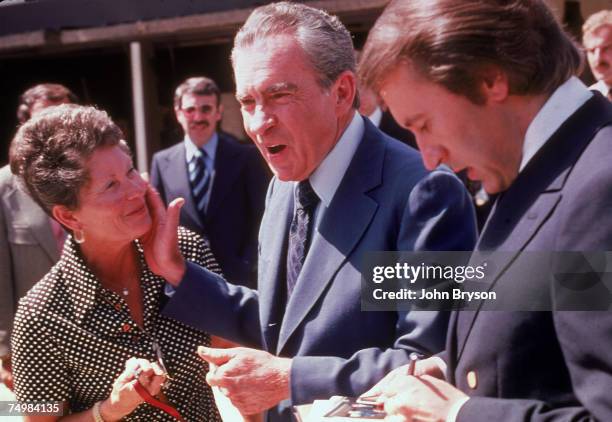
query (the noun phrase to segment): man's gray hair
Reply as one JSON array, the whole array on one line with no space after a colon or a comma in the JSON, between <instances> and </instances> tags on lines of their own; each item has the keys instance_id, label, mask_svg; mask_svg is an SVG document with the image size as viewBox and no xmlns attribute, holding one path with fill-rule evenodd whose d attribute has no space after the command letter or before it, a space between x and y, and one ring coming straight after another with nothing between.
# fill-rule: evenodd
<instances>
[{"instance_id":1,"label":"man's gray hair","mask_svg":"<svg viewBox=\"0 0 612 422\"><path fill-rule=\"evenodd\" d=\"M600 27L608 26L612 27L612 10L602 10L588 17L584 24L582 28L583 34L584 35L599 29Z\"/></svg>"},{"instance_id":2,"label":"man's gray hair","mask_svg":"<svg viewBox=\"0 0 612 422\"><path fill-rule=\"evenodd\" d=\"M259 7L253 11L238 32L234 40L234 45L231 56L232 64L235 65L235 58L238 50L253 45L256 40L281 34L293 35L298 43L302 48L318 75L318 81L321 86L326 89L332 86L342 72L349 70L355 73L356 63L351 35L337 17L333 16L322 10L301 4L286 2L278 2ZM352 105L356 108L360 105L357 94Z\"/></svg>"}]
</instances>

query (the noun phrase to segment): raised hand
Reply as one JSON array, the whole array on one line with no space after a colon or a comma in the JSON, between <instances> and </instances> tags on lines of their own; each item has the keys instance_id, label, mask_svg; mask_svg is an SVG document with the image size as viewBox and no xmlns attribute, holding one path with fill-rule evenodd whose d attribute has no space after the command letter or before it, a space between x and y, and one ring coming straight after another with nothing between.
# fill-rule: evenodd
<instances>
[{"instance_id":1,"label":"raised hand","mask_svg":"<svg viewBox=\"0 0 612 422\"><path fill-rule=\"evenodd\" d=\"M171 202L166 210L163 202L159 194L150 184L147 189L146 198L147 204L152 220L151 229L140 239L144 250L145 259L151 271L164 278L171 284L177 286L185 272L185 262L179 250L178 245L177 229L179 224L180 210L184 202L184 198L178 198Z\"/></svg>"}]
</instances>

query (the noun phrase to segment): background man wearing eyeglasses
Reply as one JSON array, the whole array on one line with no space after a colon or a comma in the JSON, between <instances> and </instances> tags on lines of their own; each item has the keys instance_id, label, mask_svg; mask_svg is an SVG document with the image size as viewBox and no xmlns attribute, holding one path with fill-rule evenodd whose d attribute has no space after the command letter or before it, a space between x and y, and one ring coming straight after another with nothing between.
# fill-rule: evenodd
<instances>
[{"instance_id":1,"label":"background man wearing eyeglasses","mask_svg":"<svg viewBox=\"0 0 612 422\"><path fill-rule=\"evenodd\" d=\"M257 233L263 212L265 196L269 175L255 147L241 144L228 134L217 131L217 124L222 119L223 107L220 103L220 90L214 81L206 77L193 77L185 80L175 89L174 108L176 117L184 132L183 141L154 155L151 167L151 182L167 204L178 196L186 199L182 209L180 224L206 236L213 252L228 280L237 283L255 285Z\"/></svg>"}]
</instances>

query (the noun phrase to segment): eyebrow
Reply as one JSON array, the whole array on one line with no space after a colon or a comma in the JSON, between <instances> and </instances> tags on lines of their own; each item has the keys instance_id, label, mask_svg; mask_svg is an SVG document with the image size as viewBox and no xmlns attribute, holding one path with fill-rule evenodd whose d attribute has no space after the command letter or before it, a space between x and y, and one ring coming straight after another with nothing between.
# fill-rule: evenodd
<instances>
[{"instance_id":1,"label":"eyebrow","mask_svg":"<svg viewBox=\"0 0 612 422\"><path fill-rule=\"evenodd\" d=\"M297 85L292 83L286 82L279 82L281 83L274 84L268 87L264 92L267 94L269 94L281 91L293 91L293 92L297 91Z\"/></svg>"},{"instance_id":2,"label":"eyebrow","mask_svg":"<svg viewBox=\"0 0 612 422\"><path fill-rule=\"evenodd\" d=\"M586 45L583 46L585 50L589 51L597 48L602 49L607 48L612 46L612 42L611 42L601 45L590 46Z\"/></svg>"},{"instance_id":3,"label":"eyebrow","mask_svg":"<svg viewBox=\"0 0 612 422\"><path fill-rule=\"evenodd\" d=\"M405 127L410 127L416 121L424 117L423 113L419 113L413 116L409 117L408 117L402 120L403 123Z\"/></svg>"},{"instance_id":4,"label":"eyebrow","mask_svg":"<svg viewBox=\"0 0 612 422\"><path fill-rule=\"evenodd\" d=\"M264 95L268 95L283 91L288 91L295 92L299 89L296 84L288 82L278 82L280 83L273 84L268 87L264 90ZM251 96L248 94L241 94L237 93L235 97L239 102Z\"/></svg>"}]
</instances>

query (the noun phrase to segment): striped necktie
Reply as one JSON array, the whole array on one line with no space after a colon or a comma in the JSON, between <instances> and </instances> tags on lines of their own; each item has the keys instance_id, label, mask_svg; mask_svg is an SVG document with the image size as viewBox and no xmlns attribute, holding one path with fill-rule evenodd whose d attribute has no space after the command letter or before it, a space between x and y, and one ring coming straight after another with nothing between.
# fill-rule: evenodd
<instances>
[{"instance_id":1,"label":"striped necktie","mask_svg":"<svg viewBox=\"0 0 612 422\"><path fill-rule=\"evenodd\" d=\"M188 169L189 171L189 177L194 203L201 216L205 215L207 200L207 196L210 186L211 176L205 164L205 152L201 150L201 154L194 155L189 163Z\"/></svg>"},{"instance_id":2,"label":"striped necktie","mask_svg":"<svg viewBox=\"0 0 612 422\"><path fill-rule=\"evenodd\" d=\"M309 181L305 180L298 183L295 193L295 214L291 223L289 231L289 235L287 257L287 298L290 297L295 287L307 254L312 235L314 223L313 219L316 208L320 200L314 191Z\"/></svg>"}]
</instances>

